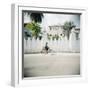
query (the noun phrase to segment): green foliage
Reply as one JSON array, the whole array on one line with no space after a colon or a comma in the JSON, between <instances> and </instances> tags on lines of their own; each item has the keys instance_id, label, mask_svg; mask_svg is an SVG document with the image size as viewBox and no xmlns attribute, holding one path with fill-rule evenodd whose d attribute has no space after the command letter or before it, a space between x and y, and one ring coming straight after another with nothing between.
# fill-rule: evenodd
<instances>
[{"instance_id":1,"label":"green foliage","mask_svg":"<svg viewBox=\"0 0 90 90\"><path fill-rule=\"evenodd\" d=\"M70 30L74 27L75 27L74 23L71 21L68 22L66 21L63 26L63 29L66 30Z\"/></svg>"},{"instance_id":2,"label":"green foliage","mask_svg":"<svg viewBox=\"0 0 90 90\"><path fill-rule=\"evenodd\" d=\"M69 36L70 36L71 29L75 27L74 23L71 21L66 22L68 21L66 21L63 26L63 28L66 32L67 39L69 40Z\"/></svg>"},{"instance_id":3,"label":"green foliage","mask_svg":"<svg viewBox=\"0 0 90 90\"><path fill-rule=\"evenodd\" d=\"M28 11L24 11L24 14L28 14L29 15L31 20L37 23L41 23L42 21L42 19L44 16L42 12L34 12Z\"/></svg>"},{"instance_id":4,"label":"green foliage","mask_svg":"<svg viewBox=\"0 0 90 90\"><path fill-rule=\"evenodd\" d=\"M51 34L47 34L47 37L50 41L52 36Z\"/></svg>"},{"instance_id":5,"label":"green foliage","mask_svg":"<svg viewBox=\"0 0 90 90\"><path fill-rule=\"evenodd\" d=\"M31 13L30 16L32 20L33 21L37 23L37 22L41 23L42 22L43 14L44 13Z\"/></svg>"},{"instance_id":6,"label":"green foliage","mask_svg":"<svg viewBox=\"0 0 90 90\"><path fill-rule=\"evenodd\" d=\"M59 35L57 34L53 35L49 34L47 34L47 37L50 41L51 39L54 40L56 39L57 41L59 39Z\"/></svg>"},{"instance_id":7,"label":"green foliage","mask_svg":"<svg viewBox=\"0 0 90 90\"><path fill-rule=\"evenodd\" d=\"M39 35L41 31L41 28L39 24L34 22L30 22L32 23L28 23L25 28L29 30L31 30L32 34L32 36L36 37L36 39Z\"/></svg>"},{"instance_id":8,"label":"green foliage","mask_svg":"<svg viewBox=\"0 0 90 90\"><path fill-rule=\"evenodd\" d=\"M55 40L55 36L52 36L52 40Z\"/></svg>"},{"instance_id":9,"label":"green foliage","mask_svg":"<svg viewBox=\"0 0 90 90\"><path fill-rule=\"evenodd\" d=\"M59 35L56 34L55 37L57 41L59 39Z\"/></svg>"}]
</instances>

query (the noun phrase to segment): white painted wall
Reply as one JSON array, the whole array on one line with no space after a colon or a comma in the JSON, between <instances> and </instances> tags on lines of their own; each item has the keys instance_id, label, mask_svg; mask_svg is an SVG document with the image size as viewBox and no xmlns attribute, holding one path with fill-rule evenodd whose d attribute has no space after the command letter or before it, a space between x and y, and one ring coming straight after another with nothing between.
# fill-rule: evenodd
<instances>
[{"instance_id":1,"label":"white painted wall","mask_svg":"<svg viewBox=\"0 0 90 90\"><path fill-rule=\"evenodd\" d=\"M51 84L50 82L48 86L48 82L47 84L46 80L40 80L42 81L40 82L45 82L45 85L39 85L39 84L35 86L31 86L28 88L19 88L19 90L27 90L25 89L30 90L90 90L90 39L89 41L90 35L90 24L89 26L90 20L90 2L89 2L90 0L1 0L0 3L0 90L5 90L3 89L8 90L6 89L11 90L13 90L13 87L10 86L10 78L11 74L10 76L11 70L10 71L11 67L11 46L10 41L11 43L11 36L10 38L11 34L11 3L19 2L24 3L30 3L30 5L34 6L38 5L36 6L43 6L60 7L64 6L75 7L73 6L78 7L87 7L88 13L87 19L88 25L86 28L85 32L82 33L83 37L82 39L83 41L83 46L82 44L83 52L83 58L86 60L88 69L88 83L79 83L71 84L73 83L69 84L59 84L59 80L56 80L56 78L53 84L51 79ZM39 83L40 81L36 82ZM17 87L16 90L18 90Z\"/></svg>"},{"instance_id":2,"label":"white painted wall","mask_svg":"<svg viewBox=\"0 0 90 90\"><path fill-rule=\"evenodd\" d=\"M28 53L39 52L40 53L42 51L46 44L46 42L48 42L48 46L51 50L51 52L77 52L75 53L80 52L80 39L76 40L76 36L75 33L71 33L70 35L70 39L68 40L64 37L61 39L55 40L57 39L54 40L50 39L52 40L48 40L46 37L45 41L43 37L40 41L38 37L37 39L33 38L31 40L30 36L27 40L24 38L24 53Z\"/></svg>"}]
</instances>

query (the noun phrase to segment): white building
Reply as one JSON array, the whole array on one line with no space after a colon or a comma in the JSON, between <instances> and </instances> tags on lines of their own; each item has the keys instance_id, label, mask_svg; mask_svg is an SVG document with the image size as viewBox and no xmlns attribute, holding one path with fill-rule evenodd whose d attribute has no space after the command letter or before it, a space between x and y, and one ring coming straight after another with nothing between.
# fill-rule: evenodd
<instances>
[{"instance_id":1,"label":"white building","mask_svg":"<svg viewBox=\"0 0 90 90\"><path fill-rule=\"evenodd\" d=\"M57 35L55 34L59 35L63 33L63 30L61 25L51 25L53 26L49 26L48 25L49 29L48 33L53 35Z\"/></svg>"}]
</instances>

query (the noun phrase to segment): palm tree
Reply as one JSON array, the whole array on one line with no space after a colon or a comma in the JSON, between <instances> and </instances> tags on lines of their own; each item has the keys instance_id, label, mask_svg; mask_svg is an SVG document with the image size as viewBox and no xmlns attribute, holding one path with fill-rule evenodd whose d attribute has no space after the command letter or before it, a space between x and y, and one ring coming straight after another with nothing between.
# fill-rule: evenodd
<instances>
[{"instance_id":1,"label":"palm tree","mask_svg":"<svg viewBox=\"0 0 90 90\"><path fill-rule=\"evenodd\" d=\"M72 21L67 21L69 22L66 21L63 26L63 28L67 37L68 41L69 40L71 29L72 31L72 28L76 27Z\"/></svg>"},{"instance_id":2,"label":"palm tree","mask_svg":"<svg viewBox=\"0 0 90 90\"><path fill-rule=\"evenodd\" d=\"M44 13L31 13L30 16L31 20L37 23L37 22L41 23L42 22L43 14Z\"/></svg>"},{"instance_id":3,"label":"palm tree","mask_svg":"<svg viewBox=\"0 0 90 90\"><path fill-rule=\"evenodd\" d=\"M39 23L43 22L42 21L43 15L43 13L38 12L24 11L24 13L27 13L30 17L31 21L32 19L31 23L29 23L25 26L27 29L32 31L32 36L37 37L35 38L39 37L39 35L41 32L41 28ZM42 37L41 34L40 37Z\"/></svg>"},{"instance_id":4,"label":"palm tree","mask_svg":"<svg viewBox=\"0 0 90 90\"><path fill-rule=\"evenodd\" d=\"M39 37L40 31L41 33L41 28L39 24L34 22L30 22L32 23L28 23L25 28L28 30L30 30L32 32L32 36L36 37L35 38Z\"/></svg>"},{"instance_id":5,"label":"palm tree","mask_svg":"<svg viewBox=\"0 0 90 90\"><path fill-rule=\"evenodd\" d=\"M31 20L37 23L37 22L40 23L42 22L42 18L44 17L43 13L37 12L25 11L24 10L24 14L28 14L29 15Z\"/></svg>"}]
</instances>

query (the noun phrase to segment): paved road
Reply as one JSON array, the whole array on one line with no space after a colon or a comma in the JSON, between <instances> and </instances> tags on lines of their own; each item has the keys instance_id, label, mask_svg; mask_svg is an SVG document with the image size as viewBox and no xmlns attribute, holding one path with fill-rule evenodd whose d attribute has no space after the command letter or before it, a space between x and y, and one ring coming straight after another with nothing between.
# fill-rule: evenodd
<instances>
[{"instance_id":1,"label":"paved road","mask_svg":"<svg viewBox=\"0 0 90 90\"><path fill-rule=\"evenodd\" d=\"M53 76L68 75L80 75L80 54L78 53L60 53L58 54L24 54L24 76L27 77L31 77L46 76Z\"/></svg>"}]
</instances>

